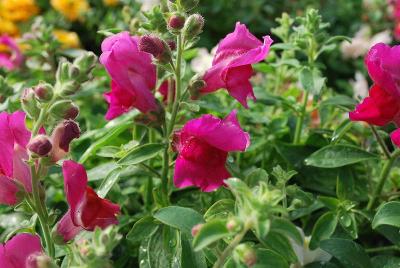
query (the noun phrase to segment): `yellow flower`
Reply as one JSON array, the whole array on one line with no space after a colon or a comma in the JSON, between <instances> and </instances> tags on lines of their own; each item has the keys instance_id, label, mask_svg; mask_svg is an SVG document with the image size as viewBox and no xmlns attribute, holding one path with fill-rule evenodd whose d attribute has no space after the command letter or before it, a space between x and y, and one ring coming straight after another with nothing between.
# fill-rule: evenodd
<instances>
[{"instance_id":1,"label":"yellow flower","mask_svg":"<svg viewBox=\"0 0 400 268\"><path fill-rule=\"evenodd\" d=\"M29 19L33 16L37 14L38 14L39 10L38 6L36 5L35 0L0 0L0 16L7 20L13 21L14 22L18 22L25 21Z\"/></svg>"},{"instance_id":2,"label":"yellow flower","mask_svg":"<svg viewBox=\"0 0 400 268\"><path fill-rule=\"evenodd\" d=\"M73 21L79 19L81 15L89 9L89 5L87 1L85 0L51 0L51 4L55 10L56 10L65 16L68 20Z\"/></svg>"},{"instance_id":3,"label":"yellow flower","mask_svg":"<svg viewBox=\"0 0 400 268\"><path fill-rule=\"evenodd\" d=\"M57 40L62 44L62 48L79 48L80 46L80 41L78 35L74 32L67 31L63 30L54 30L53 33Z\"/></svg>"},{"instance_id":4,"label":"yellow flower","mask_svg":"<svg viewBox=\"0 0 400 268\"><path fill-rule=\"evenodd\" d=\"M0 17L0 35L5 34L6 34L13 37L19 36L19 30L16 24L13 22L9 20L3 19L5 18Z\"/></svg>"},{"instance_id":5,"label":"yellow flower","mask_svg":"<svg viewBox=\"0 0 400 268\"><path fill-rule=\"evenodd\" d=\"M103 0L104 5L109 6L115 6L119 4L119 0Z\"/></svg>"}]
</instances>

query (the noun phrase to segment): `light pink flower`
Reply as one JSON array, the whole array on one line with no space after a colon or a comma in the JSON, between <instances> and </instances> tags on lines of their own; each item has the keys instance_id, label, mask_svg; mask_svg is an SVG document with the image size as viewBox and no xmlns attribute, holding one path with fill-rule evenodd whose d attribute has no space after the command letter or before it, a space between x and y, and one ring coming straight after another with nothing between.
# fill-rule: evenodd
<instances>
[{"instance_id":1,"label":"light pink flower","mask_svg":"<svg viewBox=\"0 0 400 268\"><path fill-rule=\"evenodd\" d=\"M230 178L230 174L226 169L225 165L229 151L245 151L250 144L249 134L241 129L240 125L237 119L237 111L233 110L226 118L222 120L211 115L205 115L197 119L190 120L175 136L174 146L178 154L176 162L174 177L174 182L176 187L181 188L189 186L195 186L199 187L204 191L212 191L224 185L224 179Z\"/></svg>"},{"instance_id":2,"label":"light pink flower","mask_svg":"<svg viewBox=\"0 0 400 268\"><path fill-rule=\"evenodd\" d=\"M0 68L3 67L8 70L13 70L17 68L22 64L23 60L23 56L18 46L15 42L13 38L12 38L7 35L4 35L0 36L0 46L3 46L7 48L6 51L0 51Z\"/></svg>"},{"instance_id":3,"label":"light pink flower","mask_svg":"<svg viewBox=\"0 0 400 268\"><path fill-rule=\"evenodd\" d=\"M248 108L247 99L255 99L252 86L249 80L253 73L253 69L251 65L264 60L268 53L273 40L268 36L264 36L264 42L262 42L249 32L245 25L237 22L236 27L234 32L227 35L219 44L210 69L205 74L203 78L208 85L200 91L203 93L210 93L222 88L227 89L230 95L239 101L244 107Z\"/></svg>"},{"instance_id":4,"label":"light pink flower","mask_svg":"<svg viewBox=\"0 0 400 268\"><path fill-rule=\"evenodd\" d=\"M39 236L26 233L18 234L4 244L0 244L0 267L5 268L20 268L29 267L29 257L34 256L43 252Z\"/></svg>"},{"instance_id":5,"label":"light pink flower","mask_svg":"<svg viewBox=\"0 0 400 268\"><path fill-rule=\"evenodd\" d=\"M103 229L112 224L118 224L118 221L115 216L120 213L120 209L119 205L113 203L106 199L100 198L91 187L87 186L88 178L85 170L83 166L71 160L68 160L63 162L63 171L65 192L69 206L69 209L57 225L57 233L62 236L65 242L66 242L74 238L80 231L84 229L92 232L96 227L104 228Z\"/></svg>"},{"instance_id":6,"label":"light pink flower","mask_svg":"<svg viewBox=\"0 0 400 268\"><path fill-rule=\"evenodd\" d=\"M20 189L19 185L26 189L24 190L30 192L32 191L31 182L31 174L29 166L25 161L29 158L26 147L30 139L31 134L25 126L25 112L18 111L12 114L9 114L5 112L0 113L0 204L14 205L18 202L17 193Z\"/></svg>"},{"instance_id":7,"label":"light pink flower","mask_svg":"<svg viewBox=\"0 0 400 268\"><path fill-rule=\"evenodd\" d=\"M138 42L139 38L135 36L130 36L128 32L122 32L105 39L102 44L102 53L100 57L100 62L104 65L112 80L111 87L111 91L103 95L109 104L109 109L106 115L106 119L110 120L119 116L135 108L145 113L157 109L157 104L152 92L156 85L156 68L152 63L151 55L147 53L138 50Z\"/></svg>"}]
</instances>

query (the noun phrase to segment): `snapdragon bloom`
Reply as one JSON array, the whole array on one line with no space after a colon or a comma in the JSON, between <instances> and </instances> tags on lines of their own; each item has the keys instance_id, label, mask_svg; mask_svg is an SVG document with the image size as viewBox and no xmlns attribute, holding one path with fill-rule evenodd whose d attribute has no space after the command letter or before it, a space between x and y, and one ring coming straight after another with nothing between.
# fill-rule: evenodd
<instances>
[{"instance_id":1,"label":"snapdragon bloom","mask_svg":"<svg viewBox=\"0 0 400 268\"><path fill-rule=\"evenodd\" d=\"M22 189L28 192L32 192L31 179L31 173L29 165L25 162L29 157L26 148L30 139L31 133L27 129L25 125L25 112L18 111L11 114L4 112L0 113L0 204L15 205L19 200L17 193Z\"/></svg>"},{"instance_id":2,"label":"snapdragon bloom","mask_svg":"<svg viewBox=\"0 0 400 268\"><path fill-rule=\"evenodd\" d=\"M23 56L18 46L14 40L14 39L6 35L2 35L1 37L0 35L0 68L2 67L8 70L13 70L17 68L22 64L23 60Z\"/></svg>"},{"instance_id":3,"label":"snapdragon bloom","mask_svg":"<svg viewBox=\"0 0 400 268\"><path fill-rule=\"evenodd\" d=\"M222 120L212 115L205 115L197 119L190 120L180 131L176 133L174 141L174 147L178 153L175 167L174 178L175 187L181 188L191 186L196 186L201 188L201 190L206 192L215 190L224 184L224 180L231 176L225 166L227 158L229 152L238 151L245 151L250 144L249 134L241 129L240 125L237 118L237 111L233 110L226 118Z\"/></svg>"},{"instance_id":4,"label":"snapdragon bloom","mask_svg":"<svg viewBox=\"0 0 400 268\"><path fill-rule=\"evenodd\" d=\"M11 239L4 244L0 244L0 267L5 268L17 268L32 267L30 258L37 256L39 254L43 254L43 252L39 236L26 233L21 233L16 235Z\"/></svg>"},{"instance_id":5,"label":"snapdragon bloom","mask_svg":"<svg viewBox=\"0 0 400 268\"><path fill-rule=\"evenodd\" d=\"M100 62L104 65L112 80L111 85L111 91L105 94L104 97L109 104L109 108L106 115L107 120L113 119L135 108L144 113L157 109L157 104L152 92L156 85L156 68L152 63L151 55L145 52L139 51L138 47L139 37L135 36L130 36L128 32L123 32L106 38L101 45L102 51L100 58Z\"/></svg>"},{"instance_id":6,"label":"snapdragon bloom","mask_svg":"<svg viewBox=\"0 0 400 268\"><path fill-rule=\"evenodd\" d=\"M63 239L65 243L71 240L83 229L90 231L94 231L95 227L99 227L103 229L112 224L118 224L118 221L115 216L120 213L120 209L119 205L113 203L106 199L100 198L92 188L87 186L88 180L86 172L83 166L71 160L66 160L63 164L62 168L64 177L64 185L66 197L70 208L57 225L57 232Z\"/></svg>"},{"instance_id":7,"label":"snapdragon bloom","mask_svg":"<svg viewBox=\"0 0 400 268\"><path fill-rule=\"evenodd\" d=\"M253 73L253 69L251 65L263 61L267 55L270 47L273 41L269 36L265 36L262 42L249 32L245 25L237 22L236 27L234 32L227 35L219 44L210 69L207 70L203 78L207 85L201 91L201 93L210 93L222 88L226 88L230 95L239 101L244 107L248 108L247 100L251 99L255 100L253 89L249 80Z\"/></svg>"},{"instance_id":8,"label":"snapdragon bloom","mask_svg":"<svg viewBox=\"0 0 400 268\"><path fill-rule=\"evenodd\" d=\"M355 110L349 113L349 116L352 121L363 121L373 125L383 126L391 122L399 123L400 101L400 46L391 47L382 43L378 43L371 48L365 59L365 66L366 64L370 76L374 83L369 92L369 96L364 99L360 104L356 106Z\"/></svg>"}]
</instances>

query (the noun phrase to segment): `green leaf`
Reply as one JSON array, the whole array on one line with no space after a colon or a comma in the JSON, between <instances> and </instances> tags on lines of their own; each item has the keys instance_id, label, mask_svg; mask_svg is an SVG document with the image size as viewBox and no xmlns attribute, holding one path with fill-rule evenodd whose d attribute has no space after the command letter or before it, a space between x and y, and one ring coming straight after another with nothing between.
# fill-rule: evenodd
<instances>
[{"instance_id":1,"label":"green leaf","mask_svg":"<svg viewBox=\"0 0 400 268\"><path fill-rule=\"evenodd\" d=\"M154 157L158 155L159 152L165 148L165 145L163 144L149 143L151 144L147 144L140 146L138 146L129 151L128 153L117 162L120 165L135 165L141 163Z\"/></svg>"},{"instance_id":2,"label":"green leaf","mask_svg":"<svg viewBox=\"0 0 400 268\"><path fill-rule=\"evenodd\" d=\"M288 238L280 233L272 231L264 238L260 238L264 247L268 248L268 249L272 250L278 254L282 255L287 261L293 263L298 261L297 257Z\"/></svg>"},{"instance_id":3,"label":"green leaf","mask_svg":"<svg viewBox=\"0 0 400 268\"><path fill-rule=\"evenodd\" d=\"M289 263L280 255L271 250L265 249L258 249L256 253L257 257L257 263L253 266L251 267L256 268L287 268L289 267Z\"/></svg>"},{"instance_id":4,"label":"green leaf","mask_svg":"<svg viewBox=\"0 0 400 268\"><path fill-rule=\"evenodd\" d=\"M181 232L182 257L181 255L181 267L205 268L207 268L207 265L205 257L203 253L204 252L195 252L192 246L192 238L187 235Z\"/></svg>"},{"instance_id":5,"label":"green leaf","mask_svg":"<svg viewBox=\"0 0 400 268\"><path fill-rule=\"evenodd\" d=\"M400 257L396 257L387 255L380 255L378 256L374 256L371 261L372 261L372 266L375 268L396 268L400 267Z\"/></svg>"},{"instance_id":6,"label":"green leaf","mask_svg":"<svg viewBox=\"0 0 400 268\"><path fill-rule=\"evenodd\" d=\"M221 218L226 219L230 213L234 214L235 205L235 201L231 199L221 199L216 202L208 209L204 215L204 218L207 222L216 218Z\"/></svg>"},{"instance_id":7,"label":"green leaf","mask_svg":"<svg viewBox=\"0 0 400 268\"><path fill-rule=\"evenodd\" d=\"M334 232L336 228L338 222L338 218L336 214L332 212L327 212L320 217L315 224L313 228L310 244L310 249L314 250L315 249L319 246L319 243L323 240L330 238L330 237Z\"/></svg>"},{"instance_id":8,"label":"green leaf","mask_svg":"<svg viewBox=\"0 0 400 268\"><path fill-rule=\"evenodd\" d=\"M227 228L226 225L226 221L222 220L215 220L208 222L201 227L199 231L196 235L193 242L193 246L195 251L198 251L221 239L230 235L230 233Z\"/></svg>"},{"instance_id":9,"label":"green leaf","mask_svg":"<svg viewBox=\"0 0 400 268\"><path fill-rule=\"evenodd\" d=\"M126 238L132 242L139 242L145 239L153 234L157 229L159 225L157 224L152 216L147 216L142 218L136 222L128 233L126 237Z\"/></svg>"},{"instance_id":10,"label":"green leaf","mask_svg":"<svg viewBox=\"0 0 400 268\"><path fill-rule=\"evenodd\" d=\"M272 231L280 233L284 235L289 238L291 238L299 244L303 244L303 239L301 235L295 225L291 222L285 219L281 218L277 218L272 221L270 229Z\"/></svg>"},{"instance_id":11,"label":"green leaf","mask_svg":"<svg viewBox=\"0 0 400 268\"><path fill-rule=\"evenodd\" d=\"M121 169L119 168L110 172L107 176L102 182L97 192L100 197L103 198L106 196L111 189L118 181L120 177L121 171Z\"/></svg>"},{"instance_id":12,"label":"green leaf","mask_svg":"<svg viewBox=\"0 0 400 268\"><path fill-rule=\"evenodd\" d=\"M380 226L383 225L388 225L400 228L400 202L394 201L386 203L379 208L373 220L372 224L372 228L375 229Z\"/></svg>"},{"instance_id":13,"label":"green leaf","mask_svg":"<svg viewBox=\"0 0 400 268\"><path fill-rule=\"evenodd\" d=\"M321 106L328 106L341 107L345 108L345 110L353 109L354 107L357 103L354 99L349 97L345 95L337 95L335 96L330 98L322 102L321 101Z\"/></svg>"},{"instance_id":14,"label":"green leaf","mask_svg":"<svg viewBox=\"0 0 400 268\"><path fill-rule=\"evenodd\" d=\"M252 187L257 186L260 181L268 182L269 175L268 174L264 169L258 168L254 170L247 176L246 175L245 182L249 187Z\"/></svg>"},{"instance_id":15,"label":"green leaf","mask_svg":"<svg viewBox=\"0 0 400 268\"><path fill-rule=\"evenodd\" d=\"M335 238L324 240L320 242L320 248L327 252L339 260L343 267L360 268L373 268L369 257L364 250L360 245L350 240Z\"/></svg>"},{"instance_id":16,"label":"green leaf","mask_svg":"<svg viewBox=\"0 0 400 268\"><path fill-rule=\"evenodd\" d=\"M305 90L313 94L314 95L318 95L323 87L325 83L325 78L321 77L321 76L316 70L312 70L308 67L303 67L299 75L299 79L302 86Z\"/></svg>"},{"instance_id":17,"label":"green leaf","mask_svg":"<svg viewBox=\"0 0 400 268\"><path fill-rule=\"evenodd\" d=\"M346 119L337 127L332 135L331 140L331 142L335 144L340 141L345 134L350 130L353 125L353 122L348 119Z\"/></svg>"},{"instance_id":18,"label":"green leaf","mask_svg":"<svg viewBox=\"0 0 400 268\"><path fill-rule=\"evenodd\" d=\"M95 142L91 144L91 145L83 154L79 160L80 164L85 162L100 149L115 139L117 136L130 127L131 127L132 123L131 122L127 122L114 128L113 130L108 130L112 132L110 132Z\"/></svg>"},{"instance_id":19,"label":"green leaf","mask_svg":"<svg viewBox=\"0 0 400 268\"><path fill-rule=\"evenodd\" d=\"M118 167L118 165L114 161L112 162L108 162L101 164L100 164L93 168L87 171L87 175L89 179L89 181L94 181L101 180L105 179L110 172Z\"/></svg>"},{"instance_id":20,"label":"green leaf","mask_svg":"<svg viewBox=\"0 0 400 268\"><path fill-rule=\"evenodd\" d=\"M377 156L352 145L347 145L340 144L336 145L331 145L324 147L317 151L312 154L306 160L305 158L305 163L310 166L325 168L333 168L340 167L364 161L369 160L377 159Z\"/></svg>"},{"instance_id":21,"label":"green leaf","mask_svg":"<svg viewBox=\"0 0 400 268\"><path fill-rule=\"evenodd\" d=\"M177 206L169 206L159 210L154 214L154 218L169 226L170 226L188 234L191 234L192 227L196 225L204 222L203 216L196 211L190 208L181 207Z\"/></svg>"}]
</instances>

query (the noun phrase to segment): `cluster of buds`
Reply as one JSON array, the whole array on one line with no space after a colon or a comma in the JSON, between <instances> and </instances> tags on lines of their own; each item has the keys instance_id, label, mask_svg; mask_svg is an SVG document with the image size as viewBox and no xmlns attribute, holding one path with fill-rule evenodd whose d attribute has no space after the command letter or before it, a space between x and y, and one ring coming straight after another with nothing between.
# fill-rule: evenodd
<instances>
[{"instance_id":1,"label":"cluster of buds","mask_svg":"<svg viewBox=\"0 0 400 268\"><path fill-rule=\"evenodd\" d=\"M57 94L63 97L72 95L76 93L80 89L80 85L85 82L89 80L91 72L95 66L97 61L97 57L94 53L90 52L86 52L79 57L75 59L73 63L66 61L62 61L59 65L56 75L56 79L57 81L55 87L56 94Z\"/></svg>"}]
</instances>

